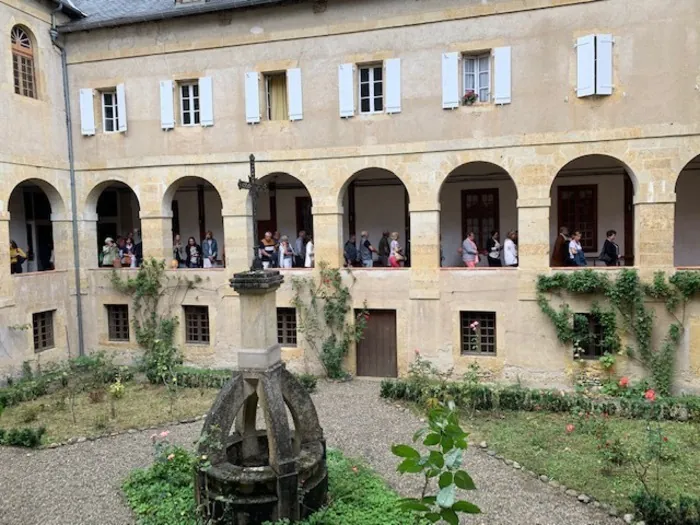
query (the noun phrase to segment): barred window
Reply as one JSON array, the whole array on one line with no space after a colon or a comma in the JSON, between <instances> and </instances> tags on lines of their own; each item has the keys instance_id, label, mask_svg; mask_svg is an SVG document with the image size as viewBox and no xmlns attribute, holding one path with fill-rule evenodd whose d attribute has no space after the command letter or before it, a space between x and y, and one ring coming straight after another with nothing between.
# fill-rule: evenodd
<instances>
[{"instance_id":1,"label":"barred window","mask_svg":"<svg viewBox=\"0 0 700 525\"><path fill-rule=\"evenodd\" d=\"M34 350L36 353L53 348L55 346L54 339L54 329L53 325L54 317L54 311L46 311L44 312L34 313L32 321L33 328Z\"/></svg>"},{"instance_id":2,"label":"barred window","mask_svg":"<svg viewBox=\"0 0 700 525\"><path fill-rule=\"evenodd\" d=\"M277 319L278 343L284 346L297 346L296 308L277 308Z\"/></svg>"},{"instance_id":3,"label":"barred window","mask_svg":"<svg viewBox=\"0 0 700 525\"><path fill-rule=\"evenodd\" d=\"M574 340L573 344L574 357L578 359L597 359L605 354L607 350L604 340L603 333L602 324L598 315L591 313L576 313L573 320L574 324Z\"/></svg>"},{"instance_id":4,"label":"barred window","mask_svg":"<svg viewBox=\"0 0 700 525\"><path fill-rule=\"evenodd\" d=\"M184 306L185 316L186 343L197 344L208 344L210 340L209 321L209 314L207 306Z\"/></svg>"},{"instance_id":5,"label":"barred window","mask_svg":"<svg viewBox=\"0 0 700 525\"><path fill-rule=\"evenodd\" d=\"M14 87L14 93L32 98L37 98L36 90L35 77L34 57L32 40L26 30L19 26L14 26L11 31L11 48L13 63Z\"/></svg>"},{"instance_id":6,"label":"barred window","mask_svg":"<svg viewBox=\"0 0 700 525\"><path fill-rule=\"evenodd\" d=\"M129 322L128 305L106 305L108 320L108 337L110 341L129 341Z\"/></svg>"},{"instance_id":7,"label":"barred window","mask_svg":"<svg viewBox=\"0 0 700 525\"><path fill-rule=\"evenodd\" d=\"M496 316L495 312L460 312L461 342L461 355L474 354L496 355Z\"/></svg>"}]
</instances>

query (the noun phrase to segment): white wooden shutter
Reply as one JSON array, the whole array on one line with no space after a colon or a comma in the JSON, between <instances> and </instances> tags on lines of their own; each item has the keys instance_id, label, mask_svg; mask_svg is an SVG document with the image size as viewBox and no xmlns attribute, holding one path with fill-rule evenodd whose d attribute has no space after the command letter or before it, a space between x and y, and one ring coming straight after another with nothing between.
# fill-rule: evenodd
<instances>
[{"instance_id":1,"label":"white wooden shutter","mask_svg":"<svg viewBox=\"0 0 700 525\"><path fill-rule=\"evenodd\" d=\"M596 94L601 95L611 95L613 91L613 45L614 41L612 35L608 34L600 34L596 36Z\"/></svg>"},{"instance_id":2,"label":"white wooden shutter","mask_svg":"<svg viewBox=\"0 0 700 525\"><path fill-rule=\"evenodd\" d=\"M351 63L339 65L338 70L339 104L340 117L345 118L354 116L355 112L354 83L353 71L354 67Z\"/></svg>"},{"instance_id":3,"label":"white wooden shutter","mask_svg":"<svg viewBox=\"0 0 700 525\"><path fill-rule=\"evenodd\" d=\"M81 125L81 133L85 136L91 136L95 135L95 123L93 95L93 89L80 89L80 103Z\"/></svg>"},{"instance_id":4,"label":"white wooden shutter","mask_svg":"<svg viewBox=\"0 0 700 525\"><path fill-rule=\"evenodd\" d=\"M459 85L459 54L456 52L442 53L442 105L443 109L454 109L460 106Z\"/></svg>"},{"instance_id":5,"label":"white wooden shutter","mask_svg":"<svg viewBox=\"0 0 700 525\"><path fill-rule=\"evenodd\" d=\"M386 76L386 93L385 98L386 114L401 113L401 58L393 58L385 60Z\"/></svg>"},{"instance_id":6,"label":"white wooden shutter","mask_svg":"<svg viewBox=\"0 0 700 525\"><path fill-rule=\"evenodd\" d=\"M583 97L595 94L595 35L587 35L577 39L577 97Z\"/></svg>"},{"instance_id":7,"label":"white wooden shutter","mask_svg":"<svg viewBox=\"0 0 700 525\"><path fill-rule=\"evenodd\" d=\"M259 95L259 74L256 72L245 72L245 98L246 120L248 124L255 124L260 122L261 118Z\"/></svg>"},{"instance_id":8,"label":"white wooden shutter","mask_svg":"<svg viewBox=\"0 0 700 525\"><path fill-rule=\"evenodd\" d=\"M499 105L511 103L511 47L499 47L494 49L494 95L493 99L495 104Z\"/></svg>"},{"instance_id":9,"label":"white wooden shutter","mask_svg":"<svg viewBox=\"0 0 700 525\"><path fill-rule=\"evenodd\" d=\"M286 73L289 120L294 121L303 119L302 89L301 80L301 71L298 67L292 69L288 69Z\"/></svg>"},{"instance_id":10,"label":"white wooden shutter","mask_svg":"<svg viewBox=\"0 0 700 525\"><path fill-rule=\"evenodd\" d=\"M173 80L160 81L160 92L161 126L163 130L169 130L175 127L173 92Z\"/></svg>"},{"instance_id":11,"label":"white wooden shutter","mask_svg":"<svg viewBox=\"0 0 700 525\"><path fill-rule=\"evenodd\" d=\"M202 77L198 79L199 94L200 116L200 125L204 127L213 126L214 122L213 115L213 102L212 77Z\"/></svg>"},{"instance_id":12,"label":"white wooden shutter","mask_svg":"<svg viewBox=\"0 0 700 525\"><path fill-rule=\"evenodd\" d=\"M118 124L118 132L127 132L127 115L125 95L125 88L123 83L116 85L117 108Z\"/></svg>"}]
</instances>

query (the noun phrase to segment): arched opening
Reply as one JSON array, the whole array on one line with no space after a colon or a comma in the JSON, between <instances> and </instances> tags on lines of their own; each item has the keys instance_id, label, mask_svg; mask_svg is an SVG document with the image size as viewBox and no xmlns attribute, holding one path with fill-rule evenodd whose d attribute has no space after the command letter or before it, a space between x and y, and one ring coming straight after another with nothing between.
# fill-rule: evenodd
<instances>
[{"instance_id":1,"label":"arched opening","mask_svg":"<svg viewBox=\"0 0 700 525\"><path fill-rule=\"evenodd\" d=\"M695 238L695 232L700 226L700 209L697 205L695 197L700 194L700 155L689 162L680 173L675 186L676 200L674 222L674 265L678 267L700 266L700 245Z\"/></svg>"},{"instance_id":2,"label":"arched opening","mask_svg":"<svg viewBox=\"0 0 700 525\"><path fill-rule=\"evenodd\" d=\"M143 259L143 251L140 221L140 204L134 191L127 185L121 182L115 182L109 181L92 190L96 197L97 229L96 247L98 256L98 264L103 267L139 267Z\"/></svg>"},{"instance_id":3,"label":"arched opening","mask_svg":"<svg viewBox=\"0 0 700 525\"><path fill-rule=\"evenodd\" d=\"M344 211L343 231L344 245L343 251L346 264L361 267L386 267L392 265L391 241L394 234L398 236L396 240L401 251L393 260L394 266L410 266L410 229L409 194L403 182L393 172L379 168L367 168L354 174L346 184L342 197L342 204ZM363 231L367 233L366 239L361 238ZM390 233L388 238L383 234ZM373 248L368 247L365 241Z\"/></svg>"},{"instance_id":4,"label":"arched opening","mask_svg":"<svg viewBox=\"0 0 700 525\"><path fill-rule=\"evenodd\" d=\"M508 234L517 230L517 190L514 182L506 170L497 165L486 162L471 162L455 168L445 180L440 190L440 205L441 267L465 267L473 260L475 266L484 267L512 266L517 264L516 252L510 245L507 253L503 250ZM474 247L466 237L473 232L474 236L472 242L476 245L477 257L473 256ZM510 240L517 244L517 237Z\"/></svg>"},{"instance_id":5,"label":"arched opening","mask_svg":"<svg viewBox=\"0 0 700 525\"><path fill-rule=\"evenodd\" d=\"M33 39L30 32L24 27L17 25L12 28L11 33L11 48L13 63L14 90L16 94L33 98L37 98L37 92L35 78L35 65L34 46Z\"/></svg>"},{"instance_id":6,"label":"arched opening","mask_svg":"<svg viewBox=\"0 0 700 525\"><path fill-rule=\"evenodd\" d=\"M188 176L178 180L169 187L164 196L164 210L172 210L173 259L177 259L181 268L212 268L225 266L225 238L222 211L223 207L221 197L217 189L208 181L200 177ZM188 247L188 241L191 237L195 240L196 248Z\"/></svg>"},{"instance_id":7,"label":"arched opening","mask_svg":"<svg viewBox=\"0 0 700 525\"><path fill-rule=\"evenodd\" d=\"M57 190L49 184L42 181L31 179L16 186L10 196L8 207L10 214L10 242L16 243L17 249L11 243L11 273L21 273L51 270L55 269L54 246L54 233L52 219L52 213L59 213L63 211L63 202Z\"/></svg>"},{"instance_id":8,"label":"arched opening","mask_svg":"<svg viewBox=\"0 0 700 525\"><path fill-rule=\"evenodd\" d=\"M569 162L557 174L551 187L550 230L550 263L551 267L570 266L634 266L634 186L633 175L622 161L606 155L588 155ZM578 230L580 238L570 251L571 237ZM609 232L615 232L610 243L605 243Z\"/></svg>"},{"instance_id":9,"label":"arched opening","mask_svg":"<svg viewBox=\"0 0 700 525\"><path fill-rule=\"evenodd\" d=\"M261 178L259 182L267 184L267 190L259 194L257 211L259 240L262 244L266 231L273 234L277 256L272 258L269 264L273 267L305 267L306 245L313 235L312 199L305 185L298 179L286 173L271 173ZM292 251L291 262L289 255L280 259L279 244L286 237ZM267 263L267 255L263 260Z\"/></svg>"}]
</instances>

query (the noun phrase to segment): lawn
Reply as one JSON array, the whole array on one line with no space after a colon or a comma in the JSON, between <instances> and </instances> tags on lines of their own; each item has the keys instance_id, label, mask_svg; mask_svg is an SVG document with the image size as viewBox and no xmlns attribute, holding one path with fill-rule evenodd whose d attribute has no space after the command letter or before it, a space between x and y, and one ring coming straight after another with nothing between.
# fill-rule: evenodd
<instances>
[{"instance_id":1,"label":"lawn","mask_svg":"<svg viewBox=\"0 0 700 525\"><path fill-rule=\"evenodd\" d=\"M220 389L206 388L182 388L177 391L172 413L170 398L165 386L155 386L147 383L129 382L125 384L124 397L115 401L115 410L116 418L112 418L109 394L105 393L103 401L94 402L87 391L76 394L74 405L75 423L71 412L69 393L65 388L32 401L27 401L5 409L0 416L0 427L7 429L23 427L46 427L45 443L65 441L73 437L88 437L126 429L152 426L172 421L185 419L203 415L209 410Z\"/></svg>"},{"instance_id":2,"label":"lawn","mask_svg":"<svg viewBox=\"0 0 700 525\"><path fill-rule=\"evenodd\" d=\"M482 414L465 421L464 426L472 435L472 441L486 440L490 448L507 458L518 462L527 470L546 475L569 487L586 493L603 502L615 505L619 510L632 510L629 494L638 490L639 485L632 471L631 462L604 468L610 464L604 461L598 447L599 441L594 432L580 419L568 414L560 414L529 412L505 412L501 414ZM700 470L700 427L697 423L661 422L662 433L668 440L664 445L669 452L670 458L662 463L660 468L661 494L673 497L682 493L700 496L700 486L697 475ZM607 423L611 438L620 438L625 450L634 450L642 447L646 438L647 421L610 418ZM567 427L570 423L575 427L567 433Z\"/></svg>"}]
</instances>

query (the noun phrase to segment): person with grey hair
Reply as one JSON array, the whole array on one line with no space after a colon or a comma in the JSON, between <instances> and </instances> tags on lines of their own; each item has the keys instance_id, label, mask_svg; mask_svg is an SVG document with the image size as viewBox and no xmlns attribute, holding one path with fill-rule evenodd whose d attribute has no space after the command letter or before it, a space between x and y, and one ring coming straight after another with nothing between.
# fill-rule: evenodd
<instances>
[{"instance_id":1,"label":"person with grey hair","mask_svg":"<svg viewBox=\"0 0 700 525\"><path fill-rule=\"evenodd\" d=\"M360 248L360 260L363 267L368 268L373 267L373 255L376 251L369 240L367 231L362 231L361 233Z\"/></svg>"},{"instance_id":2,"label":"person with grey hair","mask_svg":"<svg viewBox=\"0 0 700 525\"><path fill-rule=\"evenodd\" d=\"M291 246L287 235L281 236L278 250L279 260L279 268L292 268L294 253Z\"/></svg>"}]
</instances>

